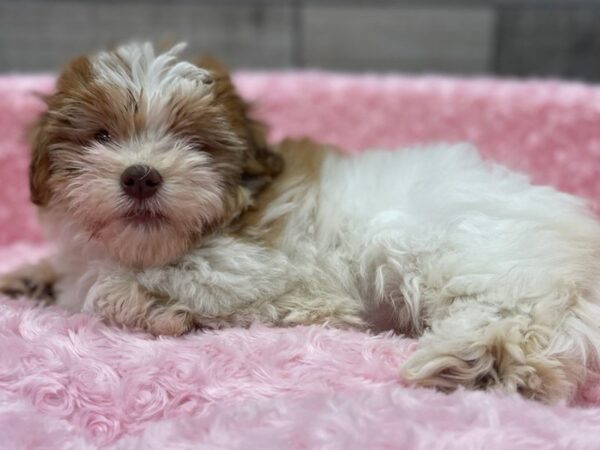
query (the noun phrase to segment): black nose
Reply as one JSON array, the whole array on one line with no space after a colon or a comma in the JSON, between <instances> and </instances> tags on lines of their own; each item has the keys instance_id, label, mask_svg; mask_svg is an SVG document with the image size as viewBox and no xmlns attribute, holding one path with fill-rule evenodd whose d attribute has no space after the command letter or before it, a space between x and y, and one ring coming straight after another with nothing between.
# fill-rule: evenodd
<instances>
[{"instance_id":1,"label":"black nose","mask_svg":"<svg viewBox=\"0 0 600 450\"><path fill-rule=\"evenodd\" d=\"M159 172L155 169L148 166L140 165L134 165L129 167L122 173L120 181L123 191L130 197L141 200L151 197L157 192L162 182L162 178Z\"/></svg>"}]
</instances>

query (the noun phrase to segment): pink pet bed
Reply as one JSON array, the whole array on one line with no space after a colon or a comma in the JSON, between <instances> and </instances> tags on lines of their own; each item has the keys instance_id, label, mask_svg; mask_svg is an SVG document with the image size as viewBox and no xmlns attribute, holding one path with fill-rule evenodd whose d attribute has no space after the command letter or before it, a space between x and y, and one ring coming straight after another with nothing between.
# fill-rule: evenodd
<instances>
[{"instance_id":1,"label":"pink pet bed","mask_svg":"<svg viewBox=\"0 0 600 450\"><path fill-rule=\"evenodd\" d=\"M183 338L159 338L109 327L91 316L67 314L57 308L40 308L31 302L0 298L0 449L151 449L180 448L285 449L500 448L598 448L600 444L600 382L589 380L572 403L547 406L512 396L460 390L450 395L406 386L399 377L399 367L416 346L414 341L390 334L378 335L313 327L270 329L257 325L251 328L195 333ZM318 73L239 74L235 79L244 97L254 103L256 116L270 124L272 142L287 136L307 136L340 145L355 153L371 146L393 147L438 141L472 141L486 156L531 174L534 182L550 184L600 204L600 87L557 82L527 82L453 79L437 77L351 76ZM46 252L33 208L28 204L26 128L44 107L34 92L51 92L53 77L0 76L0 273Z\"/></svg>"}]
</instances>

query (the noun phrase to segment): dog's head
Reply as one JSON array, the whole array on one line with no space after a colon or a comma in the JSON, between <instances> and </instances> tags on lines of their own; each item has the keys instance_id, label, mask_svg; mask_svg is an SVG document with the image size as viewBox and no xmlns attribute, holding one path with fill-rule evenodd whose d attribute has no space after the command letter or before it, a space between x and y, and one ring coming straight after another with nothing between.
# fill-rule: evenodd
<instances>
[{"instance_id":1,"label":"dog's head","mask_svg":"<svg viewBox=\"0 0 600 450\"><path fill-rule=\"evenodd\" d=\"M130 44L117 49L74 60L59 77L55 94L47 98L48 110L43 114L34 134L30 181L32 201L54 216L65 217L75 222L89 238L102 244L113 259L125 265L144 267L168 263L177 259L206 234L226 225L248 206L253 195L281 170L281 159L267 149L261 127L248 117L246 106L237 94L227 73L215 62L197 65L178 60L181 44L162 54L156 54L151 44Z\"/></svg>"}]
</instances>

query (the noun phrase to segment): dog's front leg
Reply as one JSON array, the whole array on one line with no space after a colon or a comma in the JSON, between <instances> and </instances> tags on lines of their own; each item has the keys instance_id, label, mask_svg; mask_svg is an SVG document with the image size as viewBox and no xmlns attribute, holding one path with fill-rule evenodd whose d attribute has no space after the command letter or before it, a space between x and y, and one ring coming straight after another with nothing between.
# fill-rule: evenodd
<instances>
[{"instance_id":1,"label":"dog's front leg","mask_svg":"<svg viewBox=\"0 0 600 450\"><path fill-rule=\"evenodd\" d=\"M289 305L281 300L298 282L290 264L284 255L273 250L251 243L224 237L219 237L206 242L203 247L193 250L175 264L162 267L149 268L136 274L137 280L146 290L175 301L180 308L184 308L191 313L197 326L213 329L236 326L245 327L257 322L269 325L281 325L281 319L289 313Z\"/></svg>"},{"instance_id":2,"label":"dog's front leg","mask_svg":"<svg viewBox=\"0 0 600 450\"><path fill-rule=\"evenodd\" d=\"M184 304L175 301L159 293L150 291L139 282L135 272L124 269L121 271L103 275L91 288L86 299L84 309L98 314L104 318L107 322L145 331L155 335L167 335L178 336L186 333L194 328L194 322L191 314Z\"/></svg>"}]
</instances>

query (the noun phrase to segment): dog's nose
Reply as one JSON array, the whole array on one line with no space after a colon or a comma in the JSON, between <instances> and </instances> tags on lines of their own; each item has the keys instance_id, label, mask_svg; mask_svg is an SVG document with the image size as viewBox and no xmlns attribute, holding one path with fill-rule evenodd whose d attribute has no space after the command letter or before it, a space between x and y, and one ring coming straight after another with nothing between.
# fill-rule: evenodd
<instances>
[{"instance_id":1,"label":"dog's nose","mask_svg":"<svg viewBox=\"0 0 600 450\"><path fill-rule=\"evenodd\" d=\"M157 192L162 182L162 178L159 172L155 169L151 167L142 165L134 165L129 167L122 173L120 181L123 191L130 197L141 200L151 197Z\"/></svg>"}]
</instances>

